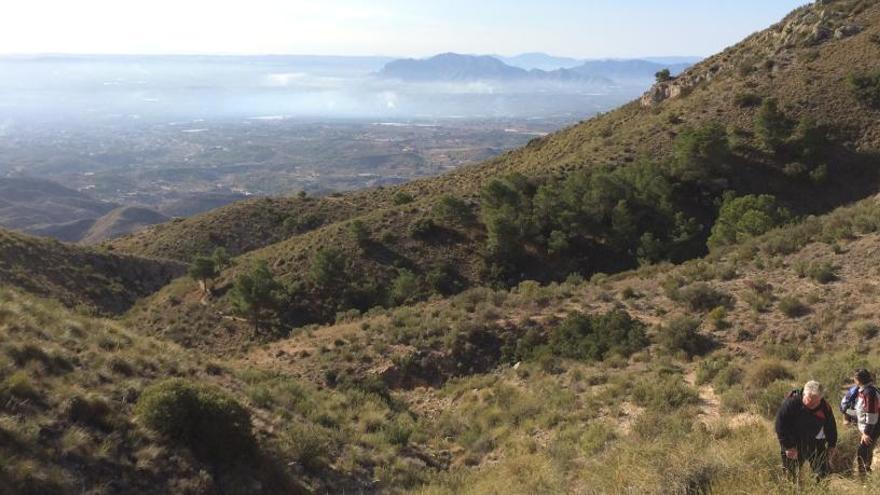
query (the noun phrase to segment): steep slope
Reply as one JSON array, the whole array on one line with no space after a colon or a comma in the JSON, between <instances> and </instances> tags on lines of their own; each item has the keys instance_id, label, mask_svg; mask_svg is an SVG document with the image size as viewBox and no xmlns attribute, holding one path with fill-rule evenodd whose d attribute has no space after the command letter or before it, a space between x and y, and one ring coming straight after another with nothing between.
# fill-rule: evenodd
<instances>
[{"instance_id":1,"label":"steep slope","mask_svg":"<svg viewBox=\"0 0 880 495\"><path fill-rule=\"evenodd\" d=\"M679 261L702 253L725 189L739 194L771 194L796 214L820 213L878 190L877 154L880 149L880 111L859 98L848 81L852 75L872 70L880 58L880 45L873 40L880 32L880 7L876 2L836 2L800 8L780 23L700 63L677 78L653 88L645 98L479 165L466 167L440 177L416 181L396 187L357 192L340 197L360 210L359 223L334 223L246 254L217 278L213 304L201 305L197 283L182 281L145 304L151 331L173 333L186 340L229 331L231 308L227 292L236 276L263 260L285 287L276 322L279 332L303 323L330 321L339 311L367 308L488 283L508 283L527 278L557 281L572 272L616 271L635 266L637 252L647 251L638 229L656 229L673 244L679 228L691 229L686 245L668 245L669 252L653 258ZM619 200L630 206L652 191L614 197L615 188L597 188L595 193L579 181L578 170L609 181L629 180L641 184L669 182L667 199L644 207L647 215L672 201L685 222L665 227L645 217L624 245L603 233L616 228L613 209ZM553 227L529 233L538 220L552 224L558 213L534 221L542 212L529 208L548 178L574 179L568 186L548 190L543 199L569 195L573 203L589 204L609 195L608 213L592 210L570 213L577 218L597 218L592 224L562 233L564 255L555 254ZM478 205L480 190L512 172L532 177L494 184L490 194L512 194L521 205L497 209L513 227L506 231ZM770 148L757 122L772 110L760 102L777 102L775 113L790 137ZM479 221L463 223L438 212L446 194L459 198ZM719 130L728 153L713 172L710 142L694 145ZM788 39L781 32L813 32L816 21L826 23L835 35L818 39ZM491 254L501 240L522 250L504 267ZM324 260L318 254L332 248L336 265L330 280L319 281ZM813 138L822 143L817 153L804 143ZM395 206L393 198L403 195L413 200ZM660 174L646 183L637 178L645 174ZM603 175L608 168L621 170L620 176ZM189 302L167 309L168 300ZM768 46L768 38L784 40ZM250 247L265 245L257 240Z\"/></svg>"},{"instance_id":2,"label":"steep slope","mask_svg":"<svg viewBox=\"0 0 880 495\"><path fill-rule=\"evenodd\" d=\"M168 217L148 208L125 206L113 210L95 221L78 242L85 244L94 244L123 235L141 230L146 227L168 221Z\"/></svg>"},{"instance_id":3,"label":"steep slope","mask_svg":"<svg viewBox=\"0 0 880 495\"><path fill-rule=\"evenodd\" d=\"M0 229L0 283L7 287L16 287L31 293L52 298L68 306L94 310L103 313L117 314L126 310L139 299L156 291L184 272L184 266L176 262L162 261L117 254L66 244L53 240L37 238Z\"/></svg>"}]
</instances>

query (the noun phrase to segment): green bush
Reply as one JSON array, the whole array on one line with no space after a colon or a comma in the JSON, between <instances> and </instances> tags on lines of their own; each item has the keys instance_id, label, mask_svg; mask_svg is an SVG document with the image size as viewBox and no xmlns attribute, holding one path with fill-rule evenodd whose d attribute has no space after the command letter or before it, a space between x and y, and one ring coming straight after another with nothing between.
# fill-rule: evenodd
<instances>
[{"instance_id":1,"label":"green bush","mask_svg":"<svg viewBox=\"0 0 880 495\"><path fill-rule=\"evenodd\" d=\"M288 427L283 436L288 444L288 449L294 460L309 470L315 471L326 465L331 452L332 440L329 434L322 427L314 425L303 425L295 424Z\"/></svg>"},{"instance_id":2,"label":"green bush","mask_svg":"<svg viewBox=\"0 0 880 495\"><path fill-rule=\"evenodd\" d=\"M797 298L792 296L784 296L779 302L779 310L785 315L790 318L797 318L806 315L809 311L809 307Z\"/></svg>"},{"instance_id":3,"label":"green bush","mask_svg":"<svg viewBox=\"0 0 880 495\"><path fill-rule=\"evenodd\" d=\"M726 193L716 221L712 227L710 236L708 240L708 247L713 248L743 242L748 239L765 233L774 228L789 222L792 217L788 210L778 205L774 196L770 195L748 195L737 197Z\"/></svg>"},{"instance_id":4,"label":"green bush","mask_svg":"<svg viewBox=\"0 0 880 495\"><path fill-rule=\"evenodd\" d=\"M749 400L741 386L735 386L737 387L732 387L720 394L719 398L721 409L726 412L735 413L745 412L748 408L749 404Z\"/></svg>"},{"instance_id":5,"label":"green bush","mask_svg":"<svg viewBox=\"0 0 880 495\"><path fill-rule=\"evenodd\" d=\"M727 311L725 307L719 306L710 311L707 316L708 319L716 330L723 330L729 328L730 324L727 320Z\"/></svg>"},{"instance_id":6,"label":"green bush","mask_svg":"<svg viewBox=\"0 0 880 495\"><path fill-rule=\"evenodd\" d=\"M793 123L778 107L778 102L774 97L764 99L756 117L755 124L755 132L764 147L775 152L780 150L785 142L791 135L793 128Z\"/></svg>"},{"instance_id":7,"label":"green bush","mask_svg":"<svg viewBox=\"0 0 880 495\"><path fill-rule=\"evenodd\" d=\"M443 195L434 209L434 214L439 220L464 226L472 225L476 221L476 217L473 212L469 204L462 199L452 195Z\"/></svg>"},{"instance_id":8,"label":"green bush","mask_svg":"<svg viewBox=\"0 0 880 495\"><path fill-rule=\"evenodd\" d=\"M858 100L870 107L875 108L880 108L880 70L876 70L866 73L852 74L848 80L851 90Z\"/></svg>"},{"instance_id":9,"label":"green bush","mask_svg":"<svg viewBox=\"0 0 880 495\"><path fill-rule=\"evenodd\" d=\"M755 413L759 414L768 419L774 418L777 413L780 406L787 396L794 388L788 381L774 381L753 392L751 396L751 403Z\"/></svg>"},{"instance_id":10,"label":"green bush","mask_svg":"<svg viewBox=\"0 0 880 495\"><path fill-rule=\"evenodd\" d=\"M724 368L720 369L712 381L712 384L716 391L716 392L721 393L741 383L745 372L739 367L730 363Z\"/></svg>"},{"instance_id":11,"label":"green bush","mask_svg":"<svg viewBox=\"0 0 880 495\"><path fill-rule=\"evenodd\" d=\"M634 384L632 389L633 399L637 405L644 407L653 411L659 411L666 412L678 409L687 405L699 403L699 397L697 391L685 383L680 375L672 375L654 375L640 380Z\"/></svg>"},{"instance_id":12,"label":"green bush","mask_svg":"<svg viewBox=\"0 0 880 495\"><path fill-rule=\"evenodd\" d=\"M837 267L831 263L826 261L811 265L807 270L806 274L815 281L821 284L826 284L838 280L837 271Z\"/></svg>"},{"instance_id":13,"label":"green bush","mask_svg":"<svg viewBox=\"0 0 880 495\"><path fill-rule=\"evenodd\" d=\"M860 320L853 323L851 327L856 334L861 338L866 339L870 339L876 336L880 333L880 326L875 322L864 320Z\"/></svg>"},{"instance_id":14,"label":"green bush","mask_svg":"<svg viewBox=\"0 0 880 495\"><path fill-rule=\"evenodd\" d=\"M696 319L688 317L677 317L659 329L657 335L658 344L670 353L684 352L689 357L703 354L711 349L712 345L712 341L707 337L699 333L700 322Z\"/></svg>"},{"instance_id":15,"label":"green bush","mask_svg":"<svg viewBox=\"0 0 880 495\"><path fill-rule=\"evenodd\" d=\"M660 83L670 81L672 78L670 70L667 68L665 68L655 73L655 78L656 82Z\"/></svg>"},{"instance_id":16,"label":"green bush","mask_svg":"<svg viewBox=\"0 0 880 495\"><path fill-rule=\"evenodd\" d=\"M231 397L216 387L190 383L182 379L170 379L146 388L136 404L136 415L143 425L170 440L189 447L196 455L212 462L229 462L239 459L245 459L254 452L256 444L252 431L251 419L248 411Z\"/></svg>"},{"instance_id":17,"label":"green bush","mask_svg":"<svg viewBox=\"0 0 880 495\"><path fill-rule=\"evenodd\" d=\"M686 304L689 309L696 312L700 312L711 311L718 307L723 307L728 308L733 306L733 296L714 288L706 283L696 283L680 289L674 293L675 300Z\"/></svg>"},{"instance_id":18,"label":"green bush","mask_svg":"<svg viewBox=\"0 0 880 495\"><path fill-rule=\"evenodd\" d=\"M672 175L679 180L687 182L701 182L705 183L715 179L726 170L730 156L730 152L726 128L718 123L711 123L700 128L683 130L676 139L673 148Z\"/></svg>"},{"instance_id":19,"label":"green bush","mask_svg":"<svg viewBox=\"0 0 880 495\"><path fill-rule=\"evenodd\" d=\"M744 300L755 312L763 312L768 310L771 306L774 299L773 290L773 286L764 280L750 280L746 285L747 289L743 295Z\"/></svg>"},{"instance_id":20,"label":"green bush","mask_svg":"<svg viewBox=\"0 0 880 495\"><path fill-rule=\"evenodd\" d=\"M356 244L362 246L366 244L370 241L370 230L362 220L358 219L351 221L348 225L349 232Z\"/></svg>"},{"instance_id":21,"label":"green bush","mask_svg":"<svg viewBox=\"0 0 880 495\"><path fill-rule=\"evenodd\" d=\"M420 296L420 291L421 283L418 276L406 269L401 269L396 277L392 282L389 294L390 302L394 305L398 305L415 300Z\"/></svg>"},{"instance_id":22,"label":"green bush","mask_svg":"<svg viewBox=\"0 0 880 495\"><path fill-rule=\"evenodd\" d=\"M392 197L393 205L400 205L412 203L414 200L413 196L405 192L401 191L396 191Z\"/></svg>"},{"instance_id":23,"label":"green bush","mask_svg":"<svg viewBox=\"0 0 880 495\"><path fill-rule=\"evenodd\" d=\"M782 380L790 380L794 378L792 373L787 366L779 362L771 360L763 360L755 363L750 367L747 373L746 381L749 386L757 389L764 388L775 381Z\"/></svg>"},{"instance_id":24,"label":"green bush","mask_svg":"<svg viewBox=\"0 0 880 495\"><path fill-rule=\"evenodd\" d=\"M569 316L558 326L552 330L549 340L550 348L554 355L583 360L601 360L613 354L628 356L646 346L648 342L645 333L645 327L641 322L631 317L626 311L616 309L601 315L585 315L581 313L575 313Z\"/></svg>"}]
</instances>

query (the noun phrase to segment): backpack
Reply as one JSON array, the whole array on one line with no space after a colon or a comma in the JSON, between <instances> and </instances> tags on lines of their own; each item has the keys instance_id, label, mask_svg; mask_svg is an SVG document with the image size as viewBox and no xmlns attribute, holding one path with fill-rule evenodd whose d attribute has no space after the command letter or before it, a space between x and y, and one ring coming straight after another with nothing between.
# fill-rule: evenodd
<instances>
[{"instance_id":1,"label":"backpack","mask_svg":"<svg viewBox=\"0 0 880 495\"><path fill-rule=\"evenodd\" d=\"M848 389L846 393L842 399L839 406L840 411L845 415L847 414L847 411L854 409L858 398L858 392L859 388L856 384Z\"/></svg>"}]
</instances>

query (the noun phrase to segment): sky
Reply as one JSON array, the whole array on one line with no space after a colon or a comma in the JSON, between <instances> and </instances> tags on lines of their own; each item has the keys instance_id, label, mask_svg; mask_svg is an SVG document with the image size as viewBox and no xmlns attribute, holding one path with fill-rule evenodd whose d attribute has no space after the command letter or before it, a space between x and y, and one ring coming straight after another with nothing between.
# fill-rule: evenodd
<instances>
[{"instance_id":1,"label":"sky","mask_svg":"<svg viewBox=\"0 0 880 495\"><path fill-rule=\"evenodd\" d=\"M708 56L781 19L787 13L806 1L802 0L533 0L155 0L7 0L0 9L0 54L64 53L201 54L277 54L374 55L420 57L446 52L511 55L537 51L578 58L589 58L687 55Z\"/></svg>"}]
</instances>

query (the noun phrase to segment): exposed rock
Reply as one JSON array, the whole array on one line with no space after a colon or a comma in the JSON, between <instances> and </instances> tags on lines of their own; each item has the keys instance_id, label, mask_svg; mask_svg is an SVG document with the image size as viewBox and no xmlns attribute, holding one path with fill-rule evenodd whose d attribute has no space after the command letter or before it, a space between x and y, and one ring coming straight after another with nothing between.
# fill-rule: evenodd
<instances>
[{"instance_id":1,"label":"exposed rock","mask_svg":"<svg viewBox=\"0 0 880 495\"><path fill-rule=\"evenodd\" d=\"M861 32L862 28L861 26L853 25L845 25L837 28L834 32L834 39L841 39L852 36Z\"/></svg>"}]
</instances>

